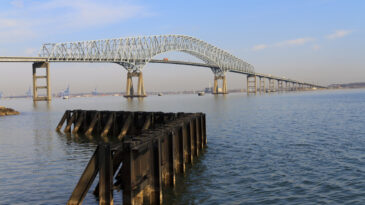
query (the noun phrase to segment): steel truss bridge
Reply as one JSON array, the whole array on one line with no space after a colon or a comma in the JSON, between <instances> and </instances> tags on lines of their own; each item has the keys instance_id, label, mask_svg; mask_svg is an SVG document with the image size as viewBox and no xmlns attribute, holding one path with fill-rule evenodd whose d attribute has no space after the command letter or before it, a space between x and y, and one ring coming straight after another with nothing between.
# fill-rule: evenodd
<instances>
[{"instance_id":1,"label":"steel truss bridge","mask_svg":"<svg viewBox=\"0 0 365 205\"><path fill-rule=\"evenodd\" d=\"M125 97L146 97L144 86L142 72L144 66L148 63L163 63L204 67L210 68L214 75L214 81L213 94L227 94L226 73L231 72L247 75L247 93L263 92L281 90L299 90L324 87L316 84L294 80L283 77L262 74L255 72L254 67L245 61L240 59L225 51L201 40L193 37L182 35L160 35L156 36L148 36L101 40L43 44L39 53L39 57L0 57L0 62L33 62L33 98L35 101L42 100L51 100L50 82L50 68L49 64L52 62L76 62L99 63L115 63L121 65L128 71ZM204 62L204 63L152 59L157 55L172 51L184 52L196 57ZM37 75L37 68L46 68L46 75L42 76ZM138 85L136 94L133 88L133 77L138 77ZM38 95L38 89L46 89L46 95L42 96ZM38 84L38 79L46 78L46 84L42 85ZM222 80L222 88L218 88L218 80ZM268 80L268 89L264 86ZM257 80L259 78L259 87Z\"/></svg>"}]
</instances>

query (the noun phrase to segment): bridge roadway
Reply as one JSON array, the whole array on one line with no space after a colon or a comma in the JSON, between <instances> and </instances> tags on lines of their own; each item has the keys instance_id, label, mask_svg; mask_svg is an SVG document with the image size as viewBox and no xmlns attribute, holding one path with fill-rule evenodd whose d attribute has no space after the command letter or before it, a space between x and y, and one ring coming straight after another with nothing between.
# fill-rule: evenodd
<instances>
[{"instance_id":1,"label":"bridge roadway","mask_svg":"<svg viewBox=\"0 0 365 205\"><path fill-rule=\"evenodd\" d=\"M41 62L86 62L88 61L74 60L76 61L64 60L60 59L62 60L51 59L39 57L1 57L0 55L0 62L34 62L32 63ZM230 71L230 72L248 75L254 75L260 78L272 79L273 80L284 81L290 83L296 83L314 87L321 88L326 88L326 87L310 83L306 83L301 81L294 80L283 77L274 76L269 74L256 73L256 71L254 74L246 72L234 71ZM151 63L172 64L194 66L212 68L218 68L217 66L204 63L189 62L185 61L165 60L153 59L148 62ZM98 61L94 61L90 63L97 63L99 62ZM100 61L99 63L106 63L105 62L105 61Z\"/></svg>"},{"instance_id":2,"label":"bridge roadway","mask_svg":"<svg viewBox=\"0 0 365 205\"><path fill-rule=\"evenodd\" d=\"M41 57L0 57L0 62L7 62L9 63L13 62L22 63L33 63L33 97L35 101L44 100L50 100L51 98L49 76L49 63L54 62L59 62L68 63L66 62L81 63L89 62L92 63L116 63L120 64L119 62L115 62L108 60L101 59L98 61L89 61L86 59L81 60L77 59L53 59ZM274 81L278 82L277 83L277 90L285 90L283 84L284 82L286 86L286 90L297 90L315 88L326 88L322 86L281 77L253 72L240 71L234 70L229 70L229 72L243 74L247 75L247 93L252 93L269 91L271 92L276 91ZM215 65L205 63L189 62L185 61L165 60L151 59L147 62L152 63L183 65L205 67L209 68L213 70L220 69ZM219 76L215 76L214 81L215 84L214 87L217 91L215 94L226 94L226 82L225 76L221 77ZM46 76L36 76L36 68L46 68ZM217 80L223 79L223 88L225 92L218 91L218 86ZM46 85L41 86L37 86L37 79L41 78L46 79ZM38 89L47 89L47 96L38 96ZM138 81L138 90L144 89L143 86L143 78L141 78L141 72L138 77L142 79ZM265 79L269 79L269 89L265 89ZM132 76L127 78L127 83L132 84L130 81ZM126 96L129 97L145 97L137 95L135 96ZM257 78L259 78L259 87L257 87ZM136 60L136 62L140 61L144 63L145 60ZM293 86L290 89L290 83Z\"/></svg>"}]
</instances>

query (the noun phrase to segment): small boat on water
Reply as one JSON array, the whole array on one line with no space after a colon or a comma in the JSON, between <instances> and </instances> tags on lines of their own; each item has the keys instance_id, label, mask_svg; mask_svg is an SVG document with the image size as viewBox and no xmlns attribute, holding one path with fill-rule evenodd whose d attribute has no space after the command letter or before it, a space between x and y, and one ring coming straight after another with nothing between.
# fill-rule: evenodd
<instances>
[{"instance_id":1,"label":"small boat on water","mask_svg":"<svg viewBox=\"0 0 365 205\"><path fill-rule=\"evenodd\" d=\"M202 92L198 92L198 96L204 96L205 94L205 92L201 91Z\"/></svg>"},{"instance_id":2,"label":"small boat on water","mask_svg":"<svg viewBox=\"0 0 365 205\"><path fill-rule=\"evenodd\" d=\"M163 96L163 94L162 93L158 93L158 96Z\"/></svg>"},{"instance_id":3,"label":"small boat on water","mask_svg":"<svg viewBox=\"0 0 365 205\"><path fill-rule=\"evenodd\" d=\"M63 96L62 99L69 99L69 96Z\"/></svg>"}]
</instances>

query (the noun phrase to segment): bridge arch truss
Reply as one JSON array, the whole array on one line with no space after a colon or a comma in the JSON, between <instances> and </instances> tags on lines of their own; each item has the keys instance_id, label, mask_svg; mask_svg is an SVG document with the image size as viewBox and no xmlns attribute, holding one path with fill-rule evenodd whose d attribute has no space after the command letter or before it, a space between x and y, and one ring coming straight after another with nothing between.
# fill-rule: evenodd
<instances>
[{"instance_id":1,"label":"bridge arch truss","mask_svg":"<svg viewBox=\"0 0 365 205\"><path fill-rule=\"evenodd\" d=\"M46 58L51 61L92 62L110 62L117 63L121 65L131 72L138 72L155 56L159 54L171 51L177 51L187 53L200 59L209 65L213 65L211 69L216 74L220 74L229 71L250 74L254 74L254 67L248 63L223 50L203 41L193 37L182 35L157 35L155 36L148 36L100 40L59 43L53 43L43 44L39 56Z\"/></svg>"}]
</instances>

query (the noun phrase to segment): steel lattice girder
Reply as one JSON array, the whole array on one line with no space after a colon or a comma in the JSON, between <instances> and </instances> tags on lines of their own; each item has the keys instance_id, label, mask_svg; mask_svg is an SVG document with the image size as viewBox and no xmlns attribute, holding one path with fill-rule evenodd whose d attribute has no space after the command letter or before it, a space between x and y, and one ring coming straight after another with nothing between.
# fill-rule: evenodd
<instances>
[{"instance_id":1,"label":"steel lattice girder","mask_svg":"<svg viewBox=\"0 0 365 205\"><path fill-rule=\"evenodd\" d=\"M172 51L181 51L192 55L202 60L209 65L215 65L219 70L212 68L213 72L222 73L230 71L254 74L254 67L246 62L219 48L193 37L181 35L160 35L156 36L133 37L125 38L76 42L44 44L39 54L40 57L44 57L50 60L55 61L88 62L112 62L120 64L128 69L139 70L155 56L162 53Z\"/></svg>"}]
</instances>

